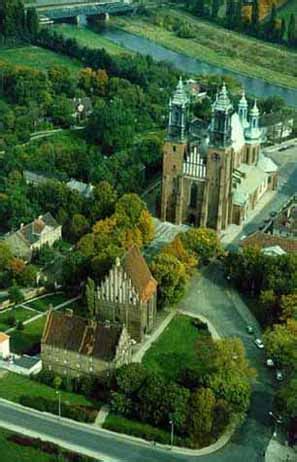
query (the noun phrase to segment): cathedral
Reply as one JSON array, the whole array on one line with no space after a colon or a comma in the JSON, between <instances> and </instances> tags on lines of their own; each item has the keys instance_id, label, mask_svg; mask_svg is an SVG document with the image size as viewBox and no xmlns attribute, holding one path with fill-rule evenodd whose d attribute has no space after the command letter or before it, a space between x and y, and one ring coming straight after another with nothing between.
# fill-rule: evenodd
<instances>
[{"instance_id":1,"label":"cathedral","mask_svg":"<svg viewBox=\"0 0 297 462\"><path fill-rule=\"evenodd\" d=\"M180 79L175 92L169 104L169 115L168 130L163 151L162 193L161 202L161 220L179 224L187 224L212 228L220 232L232 224L240 225L255 206L257 202L266 191L277 189L277 166L260 151L263 140L263 132L259 125L260 114L256 101L250 109L243 91L236 112L228 95L226 86L224 83L212 105L212 116L203 141L195 139L192 134L193 122L190 121L190 101L182 79Z\"/></svg>"}]
</instances>

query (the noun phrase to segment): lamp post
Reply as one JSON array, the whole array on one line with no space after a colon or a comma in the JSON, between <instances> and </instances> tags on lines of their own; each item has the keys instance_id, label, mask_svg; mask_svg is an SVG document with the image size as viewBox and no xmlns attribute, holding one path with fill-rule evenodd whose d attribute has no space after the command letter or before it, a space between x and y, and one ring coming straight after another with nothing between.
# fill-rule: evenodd
<instances>
[{"instance_id":1,"label":"lamp post","mask_svg":"<svg viewBox=\"0 0 297 462\"><path fill-rule=\"evenodd\" d=\"M61 395L60 391L56 391L56 393L58 396L58 415L60 419L61 417Z\"/></svg>"},{"instance_id":2,"label":"lamp post","mask_svg":"<svg viewBox=\"0 0 297 462\"><path fill-rule=\"evenodd\" d=\"M172 419L169 422L169 423L171 427L171 439L170 437L171 444L171 448L172 450L174 439L174 423Z\"/></svg>"}]
</instances>

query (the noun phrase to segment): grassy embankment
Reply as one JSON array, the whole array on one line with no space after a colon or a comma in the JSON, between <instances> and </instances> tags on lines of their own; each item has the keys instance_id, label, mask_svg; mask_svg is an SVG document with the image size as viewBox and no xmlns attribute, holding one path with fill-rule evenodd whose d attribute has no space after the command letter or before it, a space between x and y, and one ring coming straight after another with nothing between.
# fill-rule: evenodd
<instances>
[{"instance_id":1,"label":"grassy embankment","mask_svg":"<svg viewBox=\"0 0 297 462\"><path fill-rule=\"evenodd\" d=\"M280 46L275 46L238 33L229 31L225 29L198 19L184 12L172 10L162 11L159 14L164 16L168 15L179 20L183 20L190 24L193 31L194 37L190 39L181 38L177 37L176 33L154 24L143 17L122 17L114 19L114 25L126 31L149 39L172 50L217 66L245 75L258 78L274 84L286 87L297 88L297 54Z\"/></svg>"},{"instance_id":2,"label":"grassy embankment","mask_svg":"<svg viewBox=\"0 0 297 462\"><path fill-rule=\"evenodd\" d=\"M1 66L1 61L7 63L42 70L46 70L50 67L56 65L62 65L67 67L72 72L77 73L81 69L82 65L79 61L58 54L49 50L33 46L23 46L25 47L20 47L5 49L0 49L0 64Z\"/></svg>"},{"instance_id":3,"label":"grassy embankment","mask_svg":"<svg viewBox=\"0 0 297 462\"><path fill-rule=\"evenodd\" d=\"M77 26L69 24L54 25L54 30L62 34L67 38L75 38L79 44L79 45L88 47L92 49L100 49L104 48L108 53L112 55L127 54L131 54L132 53L119 45L115 44L98 33L86 28L78 28Z\"/></svg>"},{"instance_id":4,"label":"grassy embankment","mask_svg":"<svg viewBox=\"0 0 297 462\"><path fill-rule=\"evenodd\" d=\"M58 403L56 392L56 389L53 388L24 376L9 372L0 378L0 397L14 402L19 403L22 395L29 395L37 398L42 397L53 401L57 400L57 407ZM63 403L77 405L93 407L94 403L90 401L83 396L76 393L61 391L61 399Z\"/></svg>"}]
</instances>

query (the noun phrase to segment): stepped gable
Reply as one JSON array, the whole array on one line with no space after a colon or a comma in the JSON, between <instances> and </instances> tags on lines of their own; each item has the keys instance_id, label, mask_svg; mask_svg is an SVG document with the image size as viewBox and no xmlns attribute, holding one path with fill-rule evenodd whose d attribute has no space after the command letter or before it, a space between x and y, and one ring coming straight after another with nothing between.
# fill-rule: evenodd
<instances>
[{"instance_id":1,"label":"stepped gable","mask_svg":"<svg viewBox=\"0 0 297 462\"><path fill-rule=\"evenodd\" d=\"M155 292L157 288L157 282L153 277L146 262L144 258L141 254L137 246L133 245L129 250L125 256L124 256L122 264L125 271L131 279L133 285L137 291L140 297L141 301L146 302L150 299Z\"/></svg>"}]
</instances>

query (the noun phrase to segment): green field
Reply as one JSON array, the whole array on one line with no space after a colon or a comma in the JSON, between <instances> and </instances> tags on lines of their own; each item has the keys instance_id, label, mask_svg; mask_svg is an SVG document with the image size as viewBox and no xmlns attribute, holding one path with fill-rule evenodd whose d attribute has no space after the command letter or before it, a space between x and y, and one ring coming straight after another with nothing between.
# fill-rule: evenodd
<instances>
[{"instance_id":1,"label":"green field","mask_svg":"<svg viewBox=\"0 0 297 462\"><path fill-rule=\"evenodd\" d=\"M10 328L11 327L8 322L9 317L14 316L17 322L18 321L25 321L31 318L36 314L38 314L30 310L28 310L22 307L19 307L6 311L3 313L0 312L0 331L4 331Z\"/></svg>"},{"instance_id":2,"label":"green field","mask_svg":"<svg viewBox=\"0 0 297 462\"><path fill-rule=\"evenodd\" d=\"M26 325L22 331L15 330L10 333L10 341L11 349L14 353L21 354L30 352L33 348L37 346L40 342L43 331L44 325L46 320L46 316L42 316L42 317L33 322Z\"/></svg>"},{"instance_id":3,"label":"green field","mask_svg":"<svg viewBox=\"0 0 297 462\"><path fill-rule=\"evenodd\" d=\"M50 67L56 65L61 65L65 66L72 72L78 72L82 66L79 61L73 60L65 56L60 55L48 50L33 46L25 46L27 47L22 47L10 49L0 49L0 60L14 65L19 65L41 70L46 70Z\"/></svg>"},{"instance_id":4,"label":"green field","mask_svg":"<svg viewBox=\"0 0 297 462\"><path fill-rule=\"evenodd\" d=\"M9 372L0 379L0 397L18 403L22 395L29 395L32 397L43 397L52 400L57 400L56 390L46 385L30 379L30 378ZM61 399L64 403L69 404L87 406L93 407L93 403L81 395L74 393L63 391L61 391Z\"/></svg>"},{"instance_id":5,"label":"green field","mask_svg":"<svg viewBox=\"0 0 297 462\"><path fill-rule=\"evenodd\" d=\"M46 297L40 298L27 303L25 304L28 306L40 312L44 312L48 311L50 304L53 308L54 307L67 301L69 299L67 296L66 298L64 294L54 294Z\"/></svg>"},{"instance_id":6,"label":"green field","mask_svg":"<svg viewBox=\"0 0 297 462\"><path fill-rule=\"evenodd\" d=\"M68 24L62 24L60 25L55 25L54 28L57 32L62 33L65 37L70 38L75 38L79 44L79 45L88 47L94 49L100 49L104 48L106 51L112 55L117 55L125 53L132 54L124 48L114 43L97 33L89 29L83 28L78 28L77 26Z\"/></svg>"},{"instance_id":7,"label":"green field","mask_svg":"<svg viewBox=\"0 0 297 462\"><path fill-rule=\"evenodd\" d=\"M156 342L154 342L143 358L143 364L149 369L160 373L165 376L166 380L171 380L175 381L184 367L194 365L197 361L198 357L196 351L195 345L199 337L203 335L209 335L207 331L198 330L193 324L193 318L182 315L176 315Z\"/></svg>"},{"instance_id":8,"label":"green field","mask_svg":"<svg viewBox=\"0 0 297 462\"><path fill-rule=\"evenodd\" d=\"M184 20L193 28L194 38L190 39L180 38L172 31L156 25L142 17L123 17L114 19L114 24L130 33L145 37L170 49L188 56L246 75L259 78L268 82L291 88L297 88L297 54L282 47L269 44L242 34L236 33L198 19L180 10L166 9L166 11L160 11L159 16L168 15L174 19Z\"/></svg>"}]
</instances>

